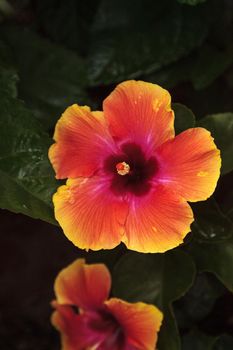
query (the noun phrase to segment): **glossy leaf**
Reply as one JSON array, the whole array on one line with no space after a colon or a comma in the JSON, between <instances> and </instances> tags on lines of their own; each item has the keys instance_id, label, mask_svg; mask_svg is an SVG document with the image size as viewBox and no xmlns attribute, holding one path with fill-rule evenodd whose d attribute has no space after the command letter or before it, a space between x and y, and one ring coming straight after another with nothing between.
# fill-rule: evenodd
<instances>
[{"instance_id":1,"label":"glossy leaf","mask_svg":"<svg viewBox=\"0 0 233 350\"><path fill-rule=\"evenodd\" d=\"M12 58L8 47L3 43L5 42L0 41L0 94L5 93L13 97L17 97L17 88L18 76L16 71L12 66L11 62Z\"/></svg>"},{"instance_id":2,"label":"glossy leaf","mask_svg":"<svg viewBox=\"0 0 233 350\"><path fill-rule=\"evenodd\" d=\"M223 113L221 114L215 114L207 116L199 121L199 125L209 130L214 138L216 143L219 148L221 152L222 164L221 172L224 174L230 172L233 168L233 156L232 158L233 150L233 113Z\"/></svg>"},{"instance_id":3,"label":"glossy leaf","mask_svg":"<svg viewBox=\"0 0 233 350\"><path fill-rule=\"evenodd\" d=\"M191 79L195 89L202 89L208 86L217 78L226 71L227 68L229 68L233 61L233 48L231 47L223 51L209 45L207 45L201 49L198 56L195 64L193 67L191 74Z\"/></svg>"},{"instance_id":4,"label":"glossy leaf","mask_svg":"<svg viewBox=\"0 0 233 350\"><path fill-rule=\"evenodd\" d=\"M231 239L216 243L200 243L193 241L187 248L193 257L195 261L199 271L207 271L215 274L220 281L231 291L233 292L233 237Z\"/></svg>"},{"instance_id":5,"label":"glossy leaf","mask_svg":"<svg viewBox=\"0 0 233 350\"><path fill-rule=\"evenodd\" d=\"M201 3L203 3L207 0L178 0L178 2L183 4L192 5L192 6L197 5Z\"/></svg>"},{"instance_id":6,"label":"glossy leaf","mask_svg":"<svg viewBox=\"0 0 233 350\"><path fill-rule=\"evenodd\" d=\"M173 0L158 1L148 0L144 1L140 0L136 0L133 5L125 0L102 0L93 25L89 53L89 80L92 85L103 84L108 84L119 81L139 77L143 74L148 74L154 72L186 55L203 42L208 32L210 21L210 17L206 16L206 6L198 6L194 8L187 6L183 6Z\"/></svg>"},{"instance_id":7,"label":"glossy leaf","mask_svg":"<svg viewBox=\"0 0 233 350\"><path fill-rule=\"evenodd\" d=\"M192 204L192 208L194 212L195 221L192 226L192 231L195 235L195 239L201 242L216 243L231 238L233 234L233 225L231 220L227 216L222 213L218 205L214 199L212 197L206 201L201 202Z\"/></svg>"},{"instance_id":8,"label":"glossy leaf","mask_svg":"<svg viewBox=\"0 0 233 350\"><path fill-rule=\"evenodd\" d=\"M195 271L194 265L192 260L186 253L176 250L162 254L147 254L131 253L124 255L116 266L113 273L113 291L114 295L121 298L132 302L141 301L157 305L164 313L165 317L160 333L158 347L162 350L176 350L180 349L180 342L177 328L171 304L175 300L181 297L189 289L193 282Z\"/></svg>"},{"instance_id":9,"label":"glossy leaf","mask_svg":"<svg viewBox=\"0 0 233 350\"><path fill-rule=\"evenodd\" d=\"M187 107L179 103L173 103L172 106L173 111L174 109L175 117L175 128L176 134L178 134L185 130L189 128L193 128L195 125L195 117L191 110Z\"/></svg>"},{"instance_id":10,"label":"glossy leaf","mask_svg":"<svg viewBox=\"0 0 233 350\"><path fill-rule=\"evenodd\" d=\"M233 346L233 338L229 335L214 336L206 335L205 333L198 331L193 331L183 336L182 342L182 350L232 350Z\"/></svg>"},{"instance_id":11,"label":"glossy leaf","mask_svg":"<svg viewBox=\"0 0 233 350\"><path fill-rule=\"evenodd\" d=\"M0 103L1 107L0 112L0 190L1 194L0 199L0 207L17 213L21 213L53 223L55 223L51 201L52 194L58 185L54 178L54 174L47 157L48 148L51 142L48 136L35 120L31 112L27 110L23 103L5 94L1 94L0 99Z\"/></svg>"},{"instance_id":12,"label":"glossy leaf","mask_svg":"<svg viewBox=\"0 0 233 350\"><path fill-rule=\"evenodd\" d=\"M11 48L20 79L19 88L19 95L34 111L36 115L42 120L45 127L53 127L56 121L65 108L73 103L86 104L88 101L85 89L87 83L86 76L86 70L84 62L79 56L72 52L49 42L49 41L40 37L35 33L19 27L7 26L2 31L2 37L8 44Z\"/></svg>"},{"instance_id":13,"label":"glossy leaf","mask_svg":"<svg viewBox=\"0 0 233 350\"><path fill-rule=\"evenodd\" d=\"M10 96L15 97L17 96L17 87L16 85L18 81L18 76L16 72L13 68L4 68L0 66L0 94L3 93L5 93Z\"/></svg>"},{"instance_id":14,"label":"glossy leaf","mask_svg":"<svg viewBox=\"0 0 233 350\"><path fill-rule=\"evenodd\" d=\"M213 347L213 350L232 350L233 348L233 336L227 335L221 335L217 340Z\"/></svg>"},{"instance_id":15,"label":"glossy leaf","mask_svg":"<svg viewBox=\"0 0 233 350\"><path fill-rule=\"evenodd\" d=\"M186 57L182 58L176 62L172 62L172 63L153 73L146 76L145 79L153 83L156 83L162 86L167 89L171 89L183 82L186 82L190 80L191 71L192 71L194 63L195 63L195 57L191 54Z\"/></svg>"},{"instance_id":16,"label":"glossy leaf","mask_svg":"<svg viewBox=\"0 0 233 350\"><path fill-rule=\"evenodd\" d=\"M193 285L183 297L174 303L174 309L177 321L179 328L187 330L195 326L211 312L217 299L226 291L224 287L213 274L207 273L201 273L197 275Z\"/></svg>"},{"instance_id":17,"label":"glossy leaf","mask_svg":"<svg viewBox=\"0 0 233 350\"><path fill-rule=\"evenodd\" d=\"M70 0L68 4L64 1L59 2L59 6L57 0L51 0L43 1L37 0L36 3L37 20L39 24L50 38L54 41L63 45L68 48L74 49L82 54L86 53L89 39L90 24L99 1L93 0L88 0L88 7L85 1L75 0Z\"/></svg>"},{"instance_id":18,"label":"glossy leaf","mask_svg":"<svg viewBox=\"0 0 233 350\"><path fill-rule=\"evenodd\" d=\"M216 342L217 338L218 337L213 337L205 334L199 331L194 331L187 334L182 338L182 350L213 350L213 347Z\"/></svg>"}]
</instances>

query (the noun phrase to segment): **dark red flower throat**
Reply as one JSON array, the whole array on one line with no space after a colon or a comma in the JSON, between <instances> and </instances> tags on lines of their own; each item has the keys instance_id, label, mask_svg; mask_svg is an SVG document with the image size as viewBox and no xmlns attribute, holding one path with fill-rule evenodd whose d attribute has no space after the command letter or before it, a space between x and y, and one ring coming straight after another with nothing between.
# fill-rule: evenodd
<instances>
[{"instance_id":1,"label":"dark red flower throat","mask_svg":"<svg viewBox=\"0 0 233 350\"><path fill-rule=\"evenodd\" d=\"M99 343L96 349L101 350L122 350L125 348L125 344L126 338L122 327L113 315L112 315L107 309L103 308L95 312L86 312L87 323L87 327L88 331L92 334L97 334L97 343Z\"/></svg>"},{"instance_id":2,"label":"dark red flower throat","mask_svg":"<svg viewBox=\"0 0 233 350\"><path fill-rule=\"evenodd\" d=\"M126 143L121 146L122 153L118 155L113 155L109 157L105 160L104 167L105 172L112 175L111 190L116 195L123 195L127 193L131 193L137 196L141 196L146 194L150 191L151 185L151 180L156 174L158 169L158 165L157 161L155 157L151 157L147 160L140 146L134 143ZM119 173L118 169L122 163L123 163L129 166L129 171L124 174Z\"/></svg>"}]
</instances>

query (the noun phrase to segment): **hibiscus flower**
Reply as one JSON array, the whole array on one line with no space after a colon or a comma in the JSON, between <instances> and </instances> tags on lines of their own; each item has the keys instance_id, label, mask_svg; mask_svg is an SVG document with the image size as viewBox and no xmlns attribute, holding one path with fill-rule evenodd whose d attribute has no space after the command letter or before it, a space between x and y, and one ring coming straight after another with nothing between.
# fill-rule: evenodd
<instances>
[{"instance_id":1,"label":"hibiscus flower","mask_svg":"<svg viewBox=\"0 0 233 350\"><path fill-rule=\"evenodd\" d=\"M194 202L207 199L214 191L220 172L220 154L209 132L203 128L190 128L175 137L174 126L174 114L171 108L171 98L169 92L157 85L140 81L127 81L120 84L103 102L103 112L93 112L86 106L73 105L67 109L57 123L54 136L55 143L50 148L49 157L58 179L68 178L66 185L60 186L53 198L55 209L55 216L68 238L80 248L97 250L114 248L122 241L130 249L142 252L162 252L175 247L183 242L193 220L193 213L187 201Z\"/></svg>"},{"instance_id":2,"label":"hibiscus flower","mask_svg":"<svg viewBox=\"0 0 233 350\"><path fill-rule=\"evenodd\" d=\"M56 310L52 316L52 324L61 332L62 342L62 350L154 350L157 340L157 334L161 325L163 314L154 306L140 302L136 303L129 303L116 298L112 298L107 300L111 286L111 277L108 270L104 264L99 264L87 265L83 259L78 259L58 274L55 283L55 288L56 300L52 304Z\"/></svg>"}]
</instances>

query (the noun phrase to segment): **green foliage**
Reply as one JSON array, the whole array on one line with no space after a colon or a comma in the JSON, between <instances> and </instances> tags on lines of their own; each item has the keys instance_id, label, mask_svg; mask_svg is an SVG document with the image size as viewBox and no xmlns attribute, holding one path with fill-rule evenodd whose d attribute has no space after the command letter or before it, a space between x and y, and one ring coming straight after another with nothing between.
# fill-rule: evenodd
<instances>
[{"instance_id":1,"label":"green foliage","mask_svg":"<svg viewBox=\"0 0 233 350\"><path fill-rule=\"evenodd\" d=\"M54 178L54 174L47 156L49 146L51 141L40 125L34 118L32 114L21 101L15 98L17 75L12 70L0 68L0 128L1 132L0 143L0 189L1 193L0 200L0 207L18 213L22 213L30 216L34 218L39 218L52 223L55 223L51 201L51 196L55 189L58 185Z\"/></svg>"},{"instance_id":2,"label":"green foliage","mask_svg":"<svg viewBox=\"0 0 233 350\"><path fill-rule=\"evenodd\" d=\"M233 142L233 9L231 0L137 0L133 2L126 0L93 0L89 1L73 0L66 2L57 0L39 1L24 0L20 2L10 1L13 11L6 22L6 13L0 16L0 207L56 224L53 212L52 195L60 184L55 178L47 154L55 124L63 111L72 103L86 104L95 109L100 107L104 97L115 87L115 83L128 79L140 79L157 83L168 89L172 97L172 107L175 113L175 129L176 135L191 127L200 126L209 130L221 152L222 161L221 178L218 185L216 197L200 203L191 203L195 219L192 230L181 247L163 254L149 254L125 253L125 247L121 245L112 251L80 253L89 263L98 262L106 263L113 272L113 295L129 301L142 301L154 304L164 312L164 320L159 336L158 350L229 350L233 348L233 337L221 334L222 330L211 330L211 335L206 332L208 320L213 317L214 307L225 294L233 291L233 200L232 196Z\"/></svg>"},{"instance_id":3,"label":"green foliage","mask_svg":"<svg viewBox=\"0 0 233 350\"><path fill-rule=\"evenodd\" d=\"M213 350L213 347L216 342L217 338L205 334L199 331L193 331L183 337L182 346L182 350Z\"/></svg>"},{"instance_id":4,"label":"green foliage","mask_svg":"<svg viewBox=\"0 0 233 350\"><path fill-rule=\"evenodd\" d=\"M154 72L186 55L192 50L201 44L207 35L210 23L210 19L207 15L205 6L197 7L192 9L181 6L173 0L158 1L148 0L136 0L133 5L123 0L116 0L112 1L102 0L92 28L92 33L90 41L89 60L88 66L90 83L93 85L102 84L106 84L140 76L140 75Z\"/></svg>"},{"instance_id":5,"label":"green foliage","mask_svg":"<svg viewBox=\"0 0 233 350\"><path fill-rule=\"evenodd\" d=\"M90 29L90 22L95 14L98 3L96 0L89 0L87 7L85 1L79 0L69 0L69 7L65 1L60 1L58 7L57 0L51 0L43 1L37 0L36 3L37 19L38 25L42 27L48 34L53 41L62 44L68 48L77 50L78 52L82 54L86 53L88 49Z\"/></svg>"},{"instance_id":6,"label":"green foliage","mask_svg":"<svg viewBox=\"0 0 233 350\"><path fill-rule=\"evenodd\" d=\"M203 319L209 315L219 297L225 293L225 289L222 285L214 275L209 273L198 273L194 282L194 283L186 294L180 299L174 303L174 308L176 317L179 327L184 330L191 329L197 325Z\"/></svg>"},{"instance_id":7,"label":"green foliage","mask_svg":"<svg viewBox=\"0 0 233 350\"><path fill-rule=\"evenodd\" d=\"M190 77L195 89L202 89L208 86L217 78L229 68L233 61L233 47L232 45L225 50L220 50L214 46L206 45L200 52L198 56L195 64L190 75Z\"/></svg>"},{"instance_id":8,"label":"green foliage","mask_svg":"<svg viewBox=\"0 0 233 350\"><path fill-rule=\"evenodd\" d=\"M179 0L177 1L181 3L181 4L196 5L202 3L203 3L207 0Z\"/></svg>"},{"instance_id":9,"label":"green foliage","mask_svg":"<svg viewBox=\"0 0 233 350\"><path fill-rule=\"evenodd\" d=\"M222 213L217 204L212 198L205 202L196 203L192 206L194 210L195 218L192 231L193 233L193 240L186 247L193 257L195 261L199 271L207 271L216 275L219 279L229 290L233 291L233 268L232 270L233 262L233 223L228 217Z\"/></svg>"},{"instance_id":10,"label":"green foliage","mask_svg":"<svg viewBox=\"0 0 233 350\"><path fill-rule=\"evenodd\" d=\"M178 83L190 81L192 84L195 90L202 90L210 86L213 82L227 71L233 62L233 48L231 43L225 48L220 50L217 46L207 44L203 45L199 51L194 53L175 62L148 76L148 79L153 82L160 84L167 88L174 88ZM228 73L226 77L229 83L232 84L232 77L233 75Z\"/></svg>"},{"instance_id":11,"label":"green foliage","mask_svg":"<svg viewBox=\"0 0 233 350\"><path fill-rule=\"evenodd\" d=\"M19 95L33 110L36 116L40 118L45 128L53 127L57 119L65 109L68 106L74 103L87 104L88 100L85 88L87 83L85 63L77 54L51 43L47 40L42 38L35 33L28 30L23 30L17 27L6 27L0 32L2 37L9 46L15 61L15 65L19 75L20 80L19 85Z\"/></svg>"},{"instance_id":12,"label":"green foliage","mask_svg":"<svg viewBox=\"0 0 233 350\"><path fill-rule=\"evenodd\" d=\"M195 239L201 242L220 242L227 239L231 238L233 234L233 225L231 220L227 216L223 214L215 200L211 197L209 200L202 202L197 203L193 203L192 206L196 220L193 224L192 230L195 234Z\"/></svg>"},{"instance_id":13,"label":"green foliage","mask_svg":"<svg viewBox=\"0 0 233 350\"><path fill-rule=\"evenodd\" d=\"M231 350L233 347L233 337L228 335L221 335L216 341L216 342L213 347L213 350Z\"/></svg>"},{"instance_id":14,"label":"green foliage","mask_svg":"<svg viewBox=\"0 0 233 350\"><path fill-rule=\"evenodd\" d=\"M0 127L1 131L0 146L0 192L1 190L0 205L2 208L21 213L53 223L55 222L51 202L51 196L55 189L58 185L54 179L54 175L47 157L48 148L51 142L48 136L34 119L30 111L28 111L22 102L8 96L3 95L0 99L1 108L0 111Z\"/></svg>"},{"instance_id":15,"label":"green foliage","mask_svg":"<svg viewBox=\"0 0 233 350\"><path fill-rule=\"evenodd\" d=\"M233 293L233 268L232 270L233 262L233 241L232 236L230 239L226 240L216 243L206 243L192 242L189 248L190 252L193 257L195 261L199 271L207 271L212 273L216 275L223 284Z\"/></svg>"},{"instance_id":16,"label":"green foliage","mask_svg":"<svg viewBox=\"0 0 233 350\"><path fill-rule=\"evenodd\" d=\"M0 94L5 92L5 93L10 95L11 96L16 97L17 95L17 89L16 84L18 81L18 76L15 70L10 68L7 69L5 68L0 67L0 83L1 81L0 90Z\"/></svg>"},{"instance_id":17,"label":"green foliage","mask_svg":"<svg viewBox=\"0 0 233 350\"><path fill-rule=\"evenodd\" d=\"M18 76L16 71L14 67L12 66L11 61L11 56L8 48L5 44L4 42L0 41L0 90L0 94L2 93L6 93L11 96L16 97L17 95L17 88L16 84L18 81Z\"/></svg>"},{"instance_id":18,"label":"green foliage","mask_svg":"<svg viewBox=\"0 0 233 350\"><path fill-rule=\"evenodd\" d=\"M178 134L187 129L195 126L195 117L191 110L185 106L179 103L173 103L172 106L173 111L174 109L175 117L175 128L176 134Z\"/></svg>"},{"instance_id":19,"label":"green foliage","mask_svg":"<svg viewBox=\"0 0 233 350\"><path fill-rule=\"evenodd\" d=\"M175 250L164 254L152 254L148 255L135 253L131 253L124 255L116 266L113 275L113 291L114 295L131 302L142 301L157 305L164 313L164 319L160 334L159 344L158 347L165 350L176 350L180 349L180 341L172 307L172 302L181 297L192 285L195 274L195 268L192 260L188 255L179 250Z\"/></svg>"},{"instance_id":20,"label":"green foliage","mask_svg":"<svg viewBox=\"0 0 233 350\"><path fill-rule=\"evenodd\" d=\"M222 167L221 172L224 174L229 172L233 170L233 141L232 143L233 137L233 113L224 113L218 114L210 115L199 121L199 125L209 130L214 138L216 143L219 148L221 152L222 163Z\"/></svg>"},{"instance_id":21,"label":"green foliage","mask_svg":"<svg viewBox=\"0 0 233 350\"><path fill-rule=\"evenodd\" d=\"M215 336L215 337L208 335L199 331L193 331L183 337L182 348L182 350L231 350L233 345L233 337L227 335L223 335L219 337Z\"/></svg>"}]
</instances>

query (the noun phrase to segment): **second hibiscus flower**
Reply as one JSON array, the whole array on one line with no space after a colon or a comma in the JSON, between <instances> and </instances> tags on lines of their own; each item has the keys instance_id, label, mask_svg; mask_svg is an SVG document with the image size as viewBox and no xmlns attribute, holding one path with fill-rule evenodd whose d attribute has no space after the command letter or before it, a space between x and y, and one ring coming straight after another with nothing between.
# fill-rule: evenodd
<instances>
[{"instance_id":1,"label":"second hibiscus flower","mask_svg":"<svg viewBox=\"0 0 233 350\"><path fill-rule=\"evenodd\" d=\"M122 241L130 249L142 252L162 252L175 247L183 242L193 220L193 213L187 201L194 202L207 199L214 191L220 172L220 154L209 132L202 128L188 129L175 137L174 126L174 114L171 108L171 99L169 93L157 85L140 81L127 81L120 84L103 102L103 112L91 112L89 108L73 105L67 109L57 123L54 136L55 143L50 148L49 157L58 179L68 178L66 185L60 186L53 198L55 209L55 216L68 238L76 245L81 248L97 250L114 248Z\"/></svg>"}]
</instances>

